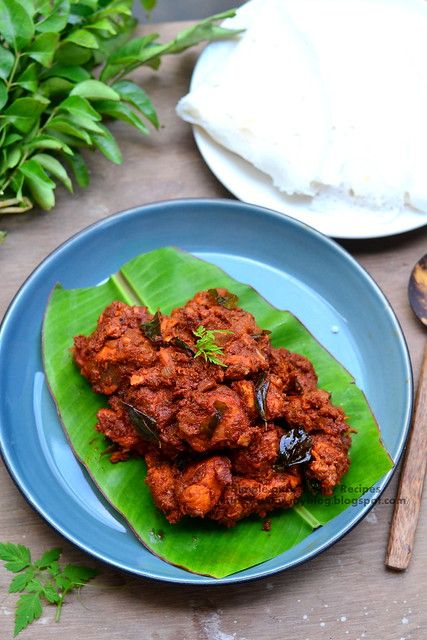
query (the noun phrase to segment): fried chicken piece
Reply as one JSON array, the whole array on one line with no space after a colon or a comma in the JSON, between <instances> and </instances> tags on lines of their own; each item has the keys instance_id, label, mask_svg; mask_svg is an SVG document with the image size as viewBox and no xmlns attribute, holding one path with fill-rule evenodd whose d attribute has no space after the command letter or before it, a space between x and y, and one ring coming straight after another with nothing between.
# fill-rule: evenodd
<instances>
[{"instance_id":1,"label":"fried chicken piece","mask_svg":"<svg viewBox=\"0 0 427 640\"><path fill-rule=\"evenodd\" d=\"M126 402L143 412L155 420L158 428L161 430L175 419L176 411L176 406L173 396L173 391L167 387L160 388L156 390L151 389L147 386L140 386L136 387L129 386L120 391L120 397Z\"/></svg>"},{"instance_id":2,"label":"fried chicken piece","mask_svg":"<svg viewBox=\"0 0 427 640\"><path fill-rule=\"evenodd\" d=\"M110 408L103 408L98 411L97 416L98 420L96 428L118 446L118 450L113 452L110 458L112 462L116 462L127 459L131 454L144 455L151 440L143 437L133 423L128 408L120 396L111 396L109 400ZM175 423L156 425L156 432L158 439L155 444L161 451L163 455L173 460L188 449L179 434ZM143 410L140 406L130 405L136 409Z\"/></svg>"},{"instance_id":3,"label":"fried chicken piece","mask_svg":"<svg viewBox=\"0 0 427 640\"><path fill-rule=\"evenodd\" d=\"M103 408L98 411L97 416L98 421L96 425L96 429L118 445L119 449L113 452L110 458L112 462L116 462L127 459L131 451L143 455L147 449L147 443L142 440L138 435L123 404L119 398L112 396L109 400L110 408Z\"/></svg>"},{"instance_id":4,"label":"fried chicken piece","mask_svg":"<svg viewBox=\"0 0 427 640\"><path fill-rule=\"evenodd\" d=\"M239 449L232 454L232 465L233 473L238 475L261 479L269 479L274 473L274 465L277 461L279 450L279 443L281 436L285 433L282 429L271 423L264 427L254 427L252 437L249 446L246 448Z\"/></svg>"},{"instance_id":5,"label":"fried chicken piece","mask_svg":"<svg viewBox=\"0 0 427 640\"><path fill-rule=\"evenodd\" d=\"M165 386L173 388L175 397L182 396L188 391L198 389L202 391L213 388L224 380L224 370L220 367L211 365L201 358L194 359L194 356L177 347L169 346L159 348L157 361L154 366L146 367L136 370L130 379L130 386L145 386L155 390Z\"/></svg>"},{"instance_id":6,"label":"fried chicken piece","mask_svg":"<svg viewBox=\"0 0 427 640\"><path fill-rule=\"evenodd\" d=\"M115 393L123 383L123 378L127 379L137 367L153 364L156 359L156 351L153 345L143 334L140 328L140 324L152 318L145 307L129 306L121 302L116 301L109 305L100 316L95 331L88 337L80 335L75 337L73 351L74 358L82 373L89 381L96 392L109 395Z\"/></svg>"},{"instance_id":7,"label":"fried chicken piece","mask_svg":"<svg viewBox=\"0 0 427 640\"><path fill-rule=\"evenodd\" d=\"M179 430L183 439L187 441L191 448L198 452L204 452L214 449L244 447L249 444L252 434L252 427L238 394L228 387L222 385L204 393L196 392L189 392L179 403L179 409L176 417Z\"/></svg>"},{"instance_id":8,"label":"fried chicken piece","mask_svg":"<svg viewBox=\"0 0 427 640\"><path fill-rule=\"evenodd\" d=\"M249 313L239 308L226 308L217 301L229 295L227 290L219 288L198 293L185 305L172 311L171 316L162 318L161 331L166 341L178 337L195 350L196 340L193 332L202 325L208 330L230 331L230 333L217 334L216 342L223 350L222 362L226 365L225 376L227 380L235 380L252 375L268 368L268 358L270 347L268 339L257 325L253 316Z\"/></svg>"},{"instance_id":9,"label":"fried chicken piece","mask_svg":"<svg viewBox=\"0 0 427 640\"><path fill-rule=\"evenodd\" d=\"M302 480L301 469L293 467L283 472L274 472L267 480L258 480L245 477L233 476L232 483L225 488L223 495L214 509L209 513L209 517L228 527L234 526L237 521L254 514L264 518L269 511L279 508L291 508L302 494Z\"/></svg>"},{"instance_id":10,"label":"fried chicken piece","mask_svg":"<svg viewBox=\"0 0 427 640\"><path fill-rule=\"evenodd\" d=\"M317 376L311 362L303 356L297 353L293 353L282 347L271 349L269 357L269 374L273 382L279 390L287 394L299 394L304 390L317 389Z\"/></svg>"},{"instance_id":11,"label":"fried chicken piece","mask_svg":"<svg viewBox=\"0 0 427 640\"><path fill-rule=\"evenodd\" d=\"M231 464L228 458L221 456L214 456L203 461L191 464L184 471L178 481L176 486L175 493L182 513L186 515L203 517L211 511L220 499L225 487L231 483L232 479L230 468Z\"/></svg>"},{"instance_id":12,"label":"fried chicken piece","mask_svg":"<svg viewBox=\"0 0 427 640\"><path fill-rule=\"evenodd\" d=\"M239 380L231 382L231 388L238 394L242 401L244 407L249 417L252 421L256 421L259 417L259 413L256 405L255 394L255 385L253 381L249 380Z\"/></svg>"},{"instance_id":13,"label":"fried chicken piece","mask_svg":"<svg viewBox=\"0 0 427 640\"><path fill-rule=\"evenodd\" d=\"M311 451L312 459L307 466L306 475L309 480L319 484L323 494L328 496L333 494L333 489L339 483L341 479L348 470L350 465L350 461L347 454L350 442L338 437L335 438L329 435L320 434L311 436L312 442L312 449Z\"/></svg>"},{"instance_id":14,"label":"fried chicken piece","mask_svg":"<svg viewBox=\"0 0 427 640\"><path fill-rule=\"evenodd\" d=\"M163 458L155 451L152 450L146 454L145 459L147 466L147 473L145 481L149 487L154 501L157 507L162 511L169 522L173 524L179 521L183 515L175 493L175 486L180 474L178 468Z\"/></svg>"},{"instance_id":15,"label":"fried chicken piece","mask_svg":"<svg viewBox=\"0 0 427 640\"><path fill-rule=\"evenodd\" d=\"M287 422L290 426L301 427L310 435L313 443L312 452L312 459L307 466L307 477L318 482L324 495L331 495L335 486L339 483L342 477L348 470L350 463L348 456L348 450L351 444L350 429L345 420L345 414L341 408L333 406L330 401L330 394L323 390L318 389L306 391L300 396L289 397L286 402L284 415Z\"/></svg>"},{"instance_id":16,"label":"fried chicken piece","mask_svg":"<svg viewBox=\"0 0 427 640\"><path fill-rule=\"evenodd\" d=\"M220 499L225 487L231 483L230 462L228 458L220 456L214 456L202 461L189 464L183 472L179 471L177 466L171 464L155 452L150 452L146 456L148 470L146 482L150 488L155 504L162 510L169 522L173 524L177 522L185 515L203 517L217 504Z\"/></svg>"}]
</instances>

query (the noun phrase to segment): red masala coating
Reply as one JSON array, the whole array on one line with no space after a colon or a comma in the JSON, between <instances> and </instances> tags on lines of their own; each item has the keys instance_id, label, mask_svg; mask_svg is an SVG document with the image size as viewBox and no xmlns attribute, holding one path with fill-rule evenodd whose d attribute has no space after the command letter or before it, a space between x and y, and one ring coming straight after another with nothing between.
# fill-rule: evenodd
<instances>
[{"instance_id":1,"label":"red masala coating","mask_svg":"<svg viewBox=\"0 0 427 640\"><path fill-rule=\"evenodd\" d=\"M228 527L253 513L264 518L272 509L292 507L302 494L304 477L328 496L349 468L350 428L341 409L331 404L329 394L317 388L317 378L312 364L304 357L282 348L273 348L267 332L258 327L252 315L237 306L225 289L198 292L190 301L167 316L159 314L160 336L149 336L144 325L154 318L146 309L114 301L100 316L96 330L88 337L75 337L73 352L76 363L95 391L108 395L110 407L99 410L96 428L118 447L111 457L112 461L126 460L129 455L144 456L148 470L146 480L157 506L171 523L177 523L183 516L208 517ZM279 454L280 439L293 428L303 429L311 437L311 455L308 463L285 466ZM201 326L208 330L221 330L215 335L215 343L221 350L219 359L223 366L205 361L203 357L195 357L198 339L193 333Z\"/></svg>"}]
</instances>

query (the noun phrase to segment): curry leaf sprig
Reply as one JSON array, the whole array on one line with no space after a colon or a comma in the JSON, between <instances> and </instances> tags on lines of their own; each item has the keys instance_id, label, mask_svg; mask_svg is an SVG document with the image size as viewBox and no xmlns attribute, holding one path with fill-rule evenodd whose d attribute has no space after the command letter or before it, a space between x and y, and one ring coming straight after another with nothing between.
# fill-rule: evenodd
<instances>
[{"instance_id":1,"label":"curry leaf sprig","mask_svg":"<svg viewBox=\"0 0 427 640\"><path fill-rule=\"evenodd\" d=\"M233 332L226 330L208 330L201 324L193 333L198 339L196 342L196 351L194 355L194 358L201 356L208 362L224 367L228 366L217 356L222 356L223 352L222 348L216 344L216 334L232 334Z\"/></svg>"},{"instance_id":2,"label":"curry leaf sprig","mask_svg":"<svg viewBox=\"0 0 427 640\"><path fill-rule=\"evenodd\" d=\"M74 590L79 589L98 573L95 569L71 564L61 567L58 562L62 552L60 548L54 548L47 551L36 561L32 562L30 549L24 545L5 542L0 544L0 558L5 562L4 566L8 570L16 574L9 585L9 593L21 593L16 605L14 635L16 636L30 624L41 616L44 602L56 605L55 621L59 622L64 601L67 594Z\"/></svg>"},{"instance_id":3,"label":"curry leaf sprig","mask_svg":"<svg viewBox=\"0 0 427 640\"><path fill-rule=\"evenodd\" d=\"M89 172L81 150L98 150L114 163L122 163L120 148L105 121L121 120L134 127L144 135L149 135L149 125L160 128L155 108L143 88L126 77L141 65L157 70L164 55L177 54L201 42L227 38L237 32L218 25L220 21L235 14L232 10L210 17L182 31L170 42L160 43L157 32L130 38L137 21L132 15L132 0L0 0L0 214L13 214L28 211L36 204L47 211L55 205L55 189L59 181L71 192L73 187L69 172L80 187L88 186ZM154 8L156 0L140 0L147 12Z\"/></svg>"}]
</instances>

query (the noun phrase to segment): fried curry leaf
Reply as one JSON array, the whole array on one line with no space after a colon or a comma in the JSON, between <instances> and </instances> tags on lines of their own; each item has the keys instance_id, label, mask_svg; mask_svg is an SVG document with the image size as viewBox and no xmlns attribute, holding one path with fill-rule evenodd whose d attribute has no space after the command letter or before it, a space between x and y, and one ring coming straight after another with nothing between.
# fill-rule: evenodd
<instances>
[{"instance_id":1,"label":"fried curry leaf","mask_svg":"<svg viewBox=\"0 0 427 640\"><path fill-rule=\"evenodd\" d=\"M130 404L123 401L121 402L125 407L132 423L140 437L147 442L158 443L159 439L159 435L156 420Z\"/></svg>"},{"instance_id":2,"label":"fried curry leaf","mask_svg":"<svg viewBox=\"0 0 427 640\"><path fill-rule=\"evenodd\" d=\"M193 357L195 356L195 351L184 341L180 338L176 336L170 340L169 339L168 344L172 345L181 349L187 353L189 355Z\"/></svg>"},{"instance_id":3,"label":"fried curry leaf","mask_svg":"<svg viewBox=\"0 0 427 640\"><path fill-rule=\"evenodd\" d=\"M216 428L219 424L227 408L227 406L224 402L220 401L214 401L214 412L204 425L202 424L203 433L211 438Z\"/></svg>"},{"instance_id":4,"label":"fried curry leaf","mask_svg":"<svg viewBox=\"0 0 427 640\"><path fill-rule=\"evenodd\" d=\"M159 311L157 311L151 320L144 323L141 323L140 327L146 337L154 343L158 343L162 340L161 331L161 327L160 323L161 319L161 315Z\"/></svg>"},{"instance_id":5,"label":"fried curry leaf","mask_svg":"<svg viewBox=\"0 0 427 640\"><path fill-rule=\"evenodd\" d=\"M266 422L266 401L268 390L270 383L266 373L263 373L260 377L255 387L255 400L257 409L262 419Z\"/></svg>"},{"instance_id":6,"label":"fried curry leaf","mask_svg":"<svg viewBox=\"0 0 427 640\"><path fill-rule=\"evenodd\" d=\"M292 466L310 461L311 457L312 442L308 433L301 427L293 428L287 433L281 437L279 444L279 455L275 466L286 467Z\"/></svg>"},{"instance_id":7,"label":"fried curry leaf","mask_svg":"<svg viewBox=\"0 0 427 640\"><path fill-rule=\"evenodd\" d=\"M236 309L239 299L237 295L229 292L227 292L223 295L220 295L217 290L212 288L207 291L217 304L229 310L232 309Z\"/></svg>"}]
</instances>

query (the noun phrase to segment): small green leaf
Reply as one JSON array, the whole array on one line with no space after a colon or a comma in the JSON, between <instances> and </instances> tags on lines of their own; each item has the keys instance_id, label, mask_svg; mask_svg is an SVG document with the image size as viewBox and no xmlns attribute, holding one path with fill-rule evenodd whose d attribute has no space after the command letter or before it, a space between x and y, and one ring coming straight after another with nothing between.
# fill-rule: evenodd
<instances>
[{"instance_id":1,"label":"small green leaf","mask_svg":"<svg viewBox=\"0 0 427 640\"><path fill-rule=\"evenodd\" d=\"M65 79L77 83L85 80L91 78L90 74L87 70L82 67L78 66L63 66L56 64L43 74L43 77L47 78L53 76Z\"/></svg>"},{"instance_id":2,"label":"small green leaf","mask_svg":"<svg viewBox=\"0 0 427 640\"><path fill-rule=\"evenodd\" d=\"M4 114L9 122L10 122L20 131L24 133L29 133L39 117L49 103L48 99L43 101L41 97L36 98L38 99L26 97L24 98L19 98L12 103L5 111Z\"/></svg>"},{"instance_id":3,"label":"small green leaf","mask_svg":"<svg viewBox=\"0 0 427 640\"><path fill-rule=\"evenodd\" d=\"M70 122L77 127L83 130L103 135L103 131L99 124L93 120L93 118L88 117L84 115L78 115L70 114L68 117Z\"/></svg>"},{"instance_id":4,"label":"small green leaf","mask_svg":"<svg viewBox=\"0 0 427 640\"><path fill-rule=\"evenodd\" d=\"M22 573L20 573L15 576L11 582L8 591L10 593L22 592L27 586L34 576L34 572L32 568Z\"/></svg>"},{"instance_id":5,"label":"small green leaf","mask_svg":"<svg viewBox=\"0 0 427 640\"><path fill-rule=\"evenodd\" d=\"M41 32L52 32L59 33L65 29L68 21L70 9L70 5L68 1L63 1L57 7L47 18L40 22L36 23L35 27L36 31Z\"/></svg>"},{"instance_id":6,"label":"small green leaf","mask_svg":"<svg viewBox=\"0 0 427 640\"><path fill-rule=\"evenodd\" d=\"M89 62L93 55L93 51L94 50L79 46L71 42L62 42L55 53L55 62L65 66L83 65Z\"/></svg>"},{"instance_id":7,"label":"small green leaf","mask_svg":"<svg viewBox=\"0 0 427 640\"><path fill-rule=\"evenodd\" d=\"M48 154L35 154L32 159L37 162L52 175L61 181L67 189L71 192L73 191L72 183L66 171L61 163L54 157ZM55 555L55 556L48 564L54 560L58 559L60 554L60 550L54 549L49 553ZM36 562L36 566L43 567Z\"/></svg>"},{"instance_id":8,"label":"small green leaf","mask_svg":"<svg viewBox=\"0 0 427 640\"><path fill-rule=\"evenodd\" d=\"M62 78L50 77L44 82L40 85L39 90L43 95L56 97L56 96L68 94L73 87L73 83L69 81Z\"/></svg>"},{"instance_id":9,"label":"small green leaf","mask_svg":"<svg viewBox=\"0 0 427 640\"><path fill-rule=\"evenodd\" d=\"M73 565L70 564L65 567L63 571L63 575L70 580L73 584L77 586L81 586L91 579L97 575L97 570L85 566Z\"/></svg>"},{"instance_id":10,"label":"small green leaf","mask_svg":"<svg viewBox=\"0 0 427 640\"><path fill-rule=\"evenodd\" d=\"M15 133L11 133L6 136L2 147L6 147L11 144L20 140L22 140L22 136L19 134Z\"/></svg>"},{"instance_id":11,"label":"small green leaf","mask_svg":"<svg viewBox=\"0 0 427 640\"><path fill-rule=\"evenodd\" d=\"M218 22L235 15L235 10L230 10L215 15L203 20L195 25L185 29L178 33L175 39L166 45L165 53L172 54L176 54L180 53L188 48L198 44L203 41L207 41L227 39L242 32L244 30L234 30L225 28L216 24Z\"/></svg>"},{"instance_id":12,"label":"small green leaf","mask_svg":"<svg viewBox=\"0 0 427 640\"><path fill-rule=\"evenodd\" d=\"M20 199L22 198L22 192L24 180L24 175L19 172L18 172L12 177L11 184L12 188L15 193L17 198Z\"/></svg>"},{"instance_id":13,"label":"small green leaf","mask_svg":"<svg viewBox=\"0 0 427 640\"><path fill-rule=\"evenodd\" d=\"M91 105L87 99L82 97L78 95L71 95L58 105L59 109L67 111L75 115L88 117L96 121L102 120L99 114Z\"/></svg>"},{"instance_id":14,"label":"small green leaf","mask_svg":"<svg viewBox=\"0 0 427 640\"><path fill-rule=\"evenodd\" d=\"M92 140L94 144L101 153L108 159L112 162L116 164L122 164L122 155L115 139L107 127L100 125L103 130L103 135L99 134L92 134Z\"/></svg>"},{"instance_id":15,"label":"small green leaf","mask_svg":"<svg viewBox=\"0 0 427 640\"><path fill-rule=\"evenodd\" d=\"M55 203L54 188L49 186L45 183L39 182L33 179L27 178L26 181L29 187L32 196L35 202L43 209L47 211L51 210Z\"/></svg>"},{"instance_id":16,"label":"small green leaf","mask_svg":"<svg viewBox=\"0 0 427 640\"><path fill-rule=\"evenodd\" d=\"M0 45L0 78L7 79L13 67L15 57L11 51Z\"/></svg>"},{"instance_id":17,"label":"small green leaf","mask_svg":"<svg viewBox=\"0 0 427 640\"><path fill-rule=\"evenodd\" d=\"M0 559L7 562L6 568L14 572L20 571L31 564L31 557L30 550L24 545L5 542L7 543L0 543ZM10 564L13 564L13 568L10 568ZM21 568L15 568L19 566Z\"/></svg>"},{"instance_id":18,"label":"small green leaf","mask_svg":"<svg viewBox=\"0 0 427 640\"><path fill-rule=\"evenodd\" d=\"M60 548L53 548L43 553L41 557L34 563L36 567L40 569L44 569L51 565L53 562L58 561L61 555L62 551ZM44 167L48 169L50 167ZM53 170L52 173L55 175ZM44 166L41 161L42 166Z\"/></svg>"},{"instance_id":19,"label":"small green leaf","mask_svg":"<svg viewBox=\"0 0 427 640\"><path fill-rule=\"evenodd\" d=\"M60 574L60 567L58 562L57 561L53 561L47 568L48 572L51 576L56 576L59 572Z\"/></svg>"},{"instance_id":20,"label":"small green leaf","mask_svg":"<svg viewBox=\"0 0 427 640\"><path fill-rule=\"evenodd\" d=\"M36 593L40 594L43 590L43 586L40 580L34 578L29 581L29 582L26 588L26 589L28 593Z\"/></svg>"},{"instance_id":21,"label":"small green leaf","mask_svg":"<svg viewBox=\"0 0 427 640\"><path fill-rule=\"evenodd\" d=\"M7 155L7 160L5 164L5 169L9 169L13 168L17 165L21 158L22 154L21 149L17 146L16 146L11 149Z\"/></svg>"},{"instance_id":22,"label":"small green leaf","mask_svg":"<svg viewBox=\"0 0 427 640\"><path fill-rule=\"evenodd\" d=\"M60 597L58 593L53 585L49 583L48 583L44 586L43 590L43 594L46 599L52 604L58 604L60 600Z\"/></svg>"},{"instance_id":23,"label":"small green leaf","mask_svg":"<svg viewBox=\"0 0 427 640\"><path fill-rule=\"evenodd\" d=\"M2 109L7 102L8 98L8 92L5 84L1 81L0 82L0 109Z\"/></svg>"},{"instance_id":24,"label":"small green leaf","mask_svg":"<svg viewBox=\"0 0 427 640\"><path fill-rule=\"evenodd\" d=\"M36 37L25 53L43 66L48 67L52 62L57 46L59 39L59 34L55 33L43 33Z\"/></svg>"},{"instance_id":25,"label":"small green leaf","mask_svg":"<svg viewBox=\"0 0 427 640\"><path fill-rule=\"evenodd\" d=\"M99 47L98 41L94 35L90 31L83 29L78 29L69 35L64 42L68 42L73 43L85 48L94 49L98 49Z\"/></svg>"},{"instance_id":26,"label":"small green leaf","mask_svg":"<svg viewBox=\"0 0 427 640\"><path fill-rule=\"evenodd\" d=\"M111 15L112 16L120 15L131 16L132 12L131 5L128 3L122 2L116 3L109 3L113 6L107 7L102 10L102 15L105 16Z\"/></svg>"},{"instance_id":27,"label":"small green leaf","mask_svg":"<svg viewBox=\"0 0 427 640\"><path fill-rule=\"evenodd\" d=\"M137 38L135 38L129 41L112 53L108 60L108 64L119 65L125 65L140 61L146 53L146 51L150 51L151 54L152 43L159 37L159 33L153 33Z\"/></svg>"},{"instance_id":28,"label":"small green leaf","mask_svg":"<svg viewBox=\"0 0 427 640\"><path fill-rule=\"evenodd\" d=\"M48 127L49 130L59 131L68 135L83 140L86 144L91 145L91 139L87 132L76 127L70 119L66 117L58 117L60 116L54 118L49 122Z\"/></svg>"},{"instance_id":29,"label":"small green leaf","mask_svg":"<svg viewBox=\"0 0 427 640\"><path fill-rule=\"evenodd\" d=\"M39 77L39 68L35 62L28 65L23 72L13 83L31 92L34 93L37 89Z\"/></svg>"},{"instance_id":30,"label":"small green leaf","mask_svg":"<svg viewBox=\"0 0 427 640\"><path fill-rule=\"evenodd\" d=\"M77 84L71 92L71 95L76 95L92 100L107 100L120 101L120 95L110 87L101 81L90 79Z\"/></svg>"},{"instance_id":31,"label":"small green leaf","mask_svg":"<svg viewBox=\"0 0 427 640\"><path fill-rule=\"evenodd\" d=\"M103 31L114 35L118 32L111 21L106 18L103 18L95 22L86 25L86 29L98 30Z\"/></svg>"},{"instance_id":32,"label":"small green leaf","mask_svg":"<svg viewBox=\"0 0 427 640\"><path fill-rule=\"evenodd\" d=\"M40 598L36 592L32 594L24 594L18 599L15 616L14 638L31 623L42 615L42 606Z\"/></svg>"},{"instance_id":33,"label":"small green leaf","mask_svg":"<svg viewBox=\"0 0 427 640\"><path fill-rule=\"evenodd\" d=\"M66 159L72 170L78 185L83 188L87 187L89 183L89 174L86 163L81 155L75 152L74 155Z\"/></svg>"},{"instance_id":34,"label":"small green leaf","mask_svg":"<svg viewBox=\"0 0 427 640\"><path fill-rule=\"evenodd\" d=\"M159 127L159 123L157 115L152 103L145 91L141 87L130 81L126 80L121 80L112 85L113 89L117 92L124 101L129 103L142 113L158 130Z\"/></svg>"},{"instance_id":35,"label":"small green leaf","mask_svg":"<svg viewBox=\"0 0 427 640\"><path fill-rule=\"evenodd\" d=\"M146 135L148 135L149 131L147 127L140 119L125 103L109 101L101 101L97 103L97 107L101 113L110 117L121 120L133 126Z\"/></svg>"},{"instance_id":36,"label":"small green leaf","mask_svg":"<svg viewBox=\"0 0 427 640\"><path fill-rule=\"evenodd\" d=\"M6 232L0 230L0 244L2 244L3 243L5 239L7 234L6 233Z\"/></svg>"},{"instance_id":37,"label":"small green leaf","mask_svg":"<svg viewBox=\"0 0 427 640\"><path fill-rule=\"evenodd\" d=\"M34 25L31 17L21 2L14 0L0 0L0 26L1 34L5 41L16 51L20 51L28 45L34 34Z\"/></svg>"},{"instance_id":38,"label":"small green leaf","mask_svg":"<svg viewBox=\"0 0 427 640\"><path fill-rule=\"evenodd\" d=\"M19 0L20 3L24 8L27 12L30 17L34 17L33 16L35 12L35 9L33 0Z\"/></svg>"},{"instance_id":39,"label":"small green leaf","mask_svg":"<svg viewBox=\"0 0 427 640\"><path fill-rule=\"evenodd\" d=\"M46 135L41 135L34 138L28 143L27 148L32 149L41 149L62 150L65 154L73 155L72 149L66 144L58 138Z\"/></svg>"},{"instance_id":40,"label":"small green leaf","mask_svg":"<svg viewBox=\"0 0 427 640\"><path fill-rule=\"evenodd\" d=\"M19 171L28 179L42 183L48 187L53 188L55 187L55 183L51 180L39 163L32 159L29 159L21 165Z\"/></svg>"}]
</instances>

